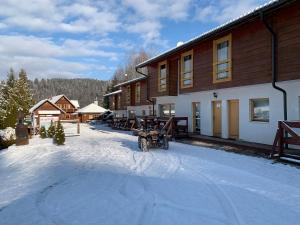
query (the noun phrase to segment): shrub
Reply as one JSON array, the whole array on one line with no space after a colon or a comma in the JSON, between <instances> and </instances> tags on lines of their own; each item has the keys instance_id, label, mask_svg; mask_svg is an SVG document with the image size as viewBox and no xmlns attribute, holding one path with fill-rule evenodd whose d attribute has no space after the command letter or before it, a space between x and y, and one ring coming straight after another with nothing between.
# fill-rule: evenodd
<instances>
[{"instance_id":1,"label":"shrub","mask_svg":"<svg viewBox=\"0 0 300 225\"><path fill-rule=\"evenodd\" d=\"M53 138L55 134L55 126L51 120L51 123L47 131L48 136L49 138Z\"/></svg>"},{"instance_id":2,"label":"shrub","mask_svg":"<svg viewBox=\"0 0 300 225\"><path fill-rule=\"evenodd\" d=\"M0 149L8 148L11 145L15 144L16 138L15 129L11 128L12 127L8 127L3 130L0 130Z\"/></svg>"},{"instance_id":3,"label":"shrub","mask_svg":"<svg viewBox=\"0 0 300 225\"><path fill-rule=\"evenodd\" d=\"M55 130L54 140L54 144L55 143L58 145L63 145L65 141L65 135L63 127L60 122L59 120Z\"/></svg>"},{"instance_id":4,"label":"shrub","mask_svg":"<svg viewBox=\"0 0 300 225\"><path fill-rule=\"evenodd\" d=\"M43 125L40 130L40 137L43 139L47 137L47 134L46 129Z\"/></svg>"}]
</instances>

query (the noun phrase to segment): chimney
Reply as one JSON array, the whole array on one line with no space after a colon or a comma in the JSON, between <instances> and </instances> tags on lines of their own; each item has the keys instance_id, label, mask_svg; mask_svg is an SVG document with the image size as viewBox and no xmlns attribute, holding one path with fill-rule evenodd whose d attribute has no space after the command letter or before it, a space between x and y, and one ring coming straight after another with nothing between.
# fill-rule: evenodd
<instances>
[{"instance_id":1,"label":"chimney","mask_svg":"<svg viewBox=\"0 0 300 225\"><path fill-rule=\"evenodd\" d=\"M94 104L98 105L98 103L97 96L94 102Z\"/></svg>"}]
</instances>

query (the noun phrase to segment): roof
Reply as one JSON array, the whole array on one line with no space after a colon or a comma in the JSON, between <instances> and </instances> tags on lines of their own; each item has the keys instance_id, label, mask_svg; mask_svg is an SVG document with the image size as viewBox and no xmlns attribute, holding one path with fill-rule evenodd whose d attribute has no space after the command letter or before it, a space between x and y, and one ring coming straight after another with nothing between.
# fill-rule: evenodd
<instances>
[{"instance_id":1,"label":"roof","mask_svg":"<svg viewBox=\"0 0 300 225\"><path fill-rule=\"evenodd\" d=\"M77 113L81 114L86 113L103 113L107 111L106 109L102 107L97 105L98 104L93 103L89 104L89 105L78 110Z\"/></svg>"},{"instance_id":2,"label":"roof","mask_svg":"<svg viewBox=\"0 0 300 225\"><path fill-rule=\"evenodd\" d=\"M80 107L79 102L78 100L70 100L71 102L75 107L77 109Z\"/></svg>"},{"instance_id":3,"label":"roof","mask_svg":"<svg viewBox=\"0 0 300 225\"><path fill-rule=\"evenodd\" d=\"M52 105L59 110L64 113L65 113L65 112L49 100L48 99L44 99L42 100L37 103L32 107L30 108L29 112L32 113L38 108L43 105L43 104L47 102Z\"/></svg>"},{"instance_id":4,"label":"roof","mask_svg":"<svg viewBox=\"0 0 300 225\"><path fill-rule=\"evenodd\" d=\"M201 34L198 36L186 42L179 46L177 46L164 52L145 61L137 65L136 64L136 68L141 68L164 57L166 57L174 53L184 49L193 44L202 40L208 39L217 34L220 32L222 32L232 28L250 19L261 15L262 12L267 12L278 8L288 3L292 3L296 0L273 0L264 4L245 14L244 14L237 18L229 21L213 29Z\"/></svg>"},{"instance_id":5,"label":"roof","mask_svg":"<svg viewBox=\"0 0 300 225\"><path fill-rule=\"evenodd\" d=\"M54 96L49 99L53 104L56 104L58 100L62 98L63 97L65 97L76 109L77 107L70 101L72 100L70 100L63 94L55 96Z\"/></svg>"},{"instance_id":6,"label":"roof","mask_svg":"<svg viewBox=\"0 0 300 225\"><path fill-rule=\"evenodd\" d=\"M136 82L143 80L144 80L148 77L143 76L141 77L136 78L123 82L118 84L113 87L119 87L130 84Z\"/></svg>"},{"instance_id":7,"label":"roof","mask_svg":"<svg viewBox=\"0 0 300 225\"><path fill-rule=\"evenodd\" d=\"M118 90L104 95L102 96L105 97L118 94L122 92L122 90Z\"/></svg>"}]
</instances>

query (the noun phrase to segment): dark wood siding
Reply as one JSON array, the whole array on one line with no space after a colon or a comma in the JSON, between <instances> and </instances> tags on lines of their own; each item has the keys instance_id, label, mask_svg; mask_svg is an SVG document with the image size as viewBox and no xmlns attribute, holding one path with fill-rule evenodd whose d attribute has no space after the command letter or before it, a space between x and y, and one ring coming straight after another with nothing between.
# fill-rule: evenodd
<instances>
[{"instance_id":1,"label":"dark wood siding","mask_svg":"<svg viewBox=\"0 0 300 225\"><path fill-rule=\"evenodd\" d=\"M181 93L185 93L226 88L271 82L271 35L259 18L257 18L234 28L229 31L218 34L211 38L190 46L185 49L159 61L167 60L169 74L168 83L169 89L165 92L158 92L158 83L157 79L158 75L157 66L159 62L153 63L148 66L150 87L150 97L154 97L170 95L177 95L176 89L178 77L178 66L177 62L181 54L192 49L194 58L193 65L193 87L178 90ZM278 73L279 81L287 80L300 79L300 65L299 61L300 55L300 1L296 1L291 5L284 7L269 15L266 18L273 26L278 35ZM213 84L213 41L229 34L232 34L232 81Z\"/></svg>"}]
</instances>

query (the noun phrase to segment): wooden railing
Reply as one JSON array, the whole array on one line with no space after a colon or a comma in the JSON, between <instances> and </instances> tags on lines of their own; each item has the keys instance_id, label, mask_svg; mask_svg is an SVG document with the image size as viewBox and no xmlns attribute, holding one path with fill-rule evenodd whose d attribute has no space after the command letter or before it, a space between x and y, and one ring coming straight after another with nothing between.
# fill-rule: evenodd
<instances>
[{"instance_id":1,"label":"wooden railing","mask_svg":"<svg viewBox=\"0 0 300 225\"><path fill-rule=\"evenodd\" d=\"M294 145L300 145L300 135L292 128L300 128L300 121L278 121L278 126L275 138L273 144L272 153L271 151L270 157L273 158L274 156L281 157L284 155L285 145L291 144Z\"/></svg>"}]
</instances>

